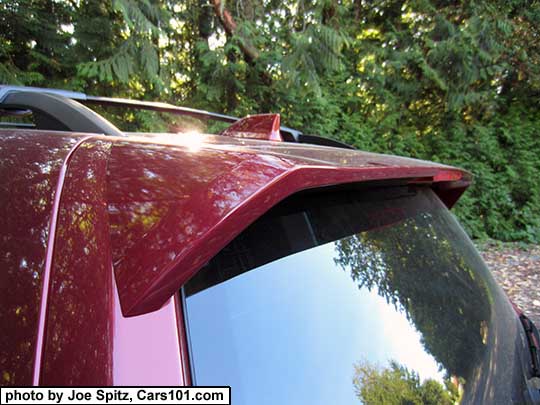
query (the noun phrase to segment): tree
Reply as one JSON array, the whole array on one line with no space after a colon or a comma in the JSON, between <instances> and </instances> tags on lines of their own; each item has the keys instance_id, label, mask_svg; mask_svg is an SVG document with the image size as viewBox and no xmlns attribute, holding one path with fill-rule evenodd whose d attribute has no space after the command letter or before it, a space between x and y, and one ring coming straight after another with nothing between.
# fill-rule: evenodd
<instances>
[{"instance_id":1,"label":"tree","mask_svg":"<svg viewBox=\"0 0 540 405\"><path fill-rule=\"evenodd\" d=\"M489 237L505 240L540 241L540 183L534 179L540 168L540 115L538 107L540 83L540 3L522 0L481 2L451 2L436 0L316 0L255 1L251 0L108 0L104 1L0 0L0 82L66 88L104 95L162 100L242 116L253 113L280 112L284 124L307 132L335 138L368 150L434 160L461 166L473 172L477 180L455 209L472 237ZM119 120L132 119L129 125L142 124L149 129L156 118L120 115Z\"/></svg>"},{"instance_id":2,"label":"tree","mask_svg":"<svg viewBox=\"0 0 540 405\"><path fill-rule=\"evenodd\" d=\"M444 381L444 386L438 381L429 378L421 383L419 375L394 361L390 361L388 367L382 369L367 362L360 362L354 365L353 385L357 396L365 405L401 405L406 404L431 405L451 405L459 401L459 392L457 387L448 380Z\"/></svg>"}]
</instances>

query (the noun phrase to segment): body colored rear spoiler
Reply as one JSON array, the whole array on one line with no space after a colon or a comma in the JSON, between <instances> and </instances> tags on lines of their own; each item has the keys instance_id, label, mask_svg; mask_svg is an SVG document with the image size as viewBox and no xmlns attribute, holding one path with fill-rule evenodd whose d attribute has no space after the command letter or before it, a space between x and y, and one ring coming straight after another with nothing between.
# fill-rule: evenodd
<instances>
[{"instance_id":1,"label":"body colored rear spoiler","mask_svg":"<svg viewBox=\"0 0 540 405\"><path fill-rule=\"evenodd\" d=\"M390 180L405 184L426 184L432 187L446 205L451 207L470 183L470 174L459 169L416 160L339 149L296 146L295 150L290 149L291 144L273 143L272 150L251 149L242 145L253 141L231 140L232 144L203 143L199 148L185 147L177 141L172 145L133 142L124 138L113 142L108 164L107 193L113 263L119 295L124 315L133 316L159 309L186 282L206 263L249 225L282 200L300 191L342 184ZM255 141L254 148L263 143ZM314 154L321 155L316 160Z\"/></svg>"}]
</instances>

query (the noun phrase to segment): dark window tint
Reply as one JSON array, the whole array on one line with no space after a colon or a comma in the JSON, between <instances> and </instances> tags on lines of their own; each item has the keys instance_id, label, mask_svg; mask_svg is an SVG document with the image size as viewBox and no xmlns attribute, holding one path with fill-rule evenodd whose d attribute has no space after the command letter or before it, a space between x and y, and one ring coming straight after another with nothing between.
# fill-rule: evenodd
<instances>
[{"instance_id":1,"label":"dark window tint","mask_svg":"<svg viewBox=\"0 0 540 405\"><path fill-rule=\"evenodd\" d=\"M90 104L87 106L109 121L122 131L126 132L141 133L188 133L193 132L211 134L219 133L223 129L231 124L217 121L211 119L199 118L165 112L147 110L133 107L113 106L106 106L94 104Z\"/></svg>"}]
</instances>

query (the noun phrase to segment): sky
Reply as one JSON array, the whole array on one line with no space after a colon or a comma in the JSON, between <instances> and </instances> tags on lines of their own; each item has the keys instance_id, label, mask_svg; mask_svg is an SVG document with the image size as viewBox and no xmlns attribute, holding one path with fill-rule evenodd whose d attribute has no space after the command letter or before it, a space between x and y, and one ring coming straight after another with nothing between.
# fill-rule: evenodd
<instances>
[{"instance_id":1,"label":"sky","mask_svg":"<svg viewBox=\"0 0 540 405\"><path fill-rule=\"evenodd\" d=\"M425 352L420 342L420 335L401 313L377 294L376 290L359 289L348 273L334 263L335 252L334 243L329 243L286 257L253 270L187 298L188 319L197 385L231 385L234 404L329 404L359 404L352 382L355 362L364 361L386 367L391 359L419 373L421 379L432 378L441 381L443 376L432 356Z\"/></svg>"}]
</instances>

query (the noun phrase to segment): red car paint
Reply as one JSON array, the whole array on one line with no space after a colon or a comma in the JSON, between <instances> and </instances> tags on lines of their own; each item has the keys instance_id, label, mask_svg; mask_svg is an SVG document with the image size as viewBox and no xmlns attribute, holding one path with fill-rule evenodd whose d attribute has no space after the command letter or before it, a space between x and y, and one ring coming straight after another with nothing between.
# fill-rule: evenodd
<instances>
[{"instance_id":1,"label":"red car paint","mask_svg":"<svg viewBox=\"0 0 540 405\"><path fill-rule=\"evenodd\" d=\"M88 140L81 143L69 161L69 169L62 191L57 228L57 239L47 305L47 324L40 383L46 385L87 385L166 384L175 385L184 381L181 368L176 307L171 298L159 311L137 318L125 318L121 314L111 269L109 226L107 207L107 162L110 152L111 145L108 141Z\"/></svg>"},{"instance_id":2,"label":"red car paint","mask_svg":"<svg viewBox=\"0 0 540 405\"><path fill-rule=\"evenodd\" d=\"M61 166L66 156L75 143L74 137L64 134L36 138L34 134L23 131L9 131L0 135L0 177L2 181L2 190L0 197L2 238L0 238L0 307L0 324L2 328L0 335L0 385L30 385L33 380L33 366L36 348L44 271L47 255L47 245L53 202Z\"/></svg>"},{"instance_id":3,"label":"red car paint","mask_svg":"<svg viewBox=\"0 0 540 405\"><path fill-rule=\"evenodd\" d=\"M257 115L249 116L234 123L221 132L220 135L242 138L260 139L264 140L279 141L283 140L280 133L280 114L259 114Z\"/></svg>"},{"instance_id":4,"label":"red car paint","mask_svg":"<svg viewBox=\"0 0 540 405\"><path fill-rule=\"evenodd\" d=\"M190 137L176 141L148 139L140 143L133 139L114 139L109 164L108 202L111 224L112 254L122 307L125 315L132 316L158 309L186 281L206 262L247 226L279 201L292 194L306 189L339 184L390 179L426 179L434 183L434 188L450 206L469 183L469 174L454 168L421 161L346 150L299 146L281 143L230 140L223 137L204 136L196 146ZM441 176L441 184L435 182L436 176Z\"/></svg>"},{"instance_id":5,"label":"red car paint","mask_svg":"<svg viewBox=\"0 0 540 405\"><path fill-rule=\"evenodd\" d=\"M97 142L89 146L84 144L85 136L46 132L22 131L8 134L0 130L2 177L5 187L2 197L2 209L14 214L3 216L2 260L1 287L0 323L11 326L1 334L0 346L1 385L114 385L152 384L181 385L189 381L180 358L181 352L182 315L173 297L160 310L137 318L125 318L121 312L111 267L109 225L105 193L107 156L110 148L109 142Z\"/></svg>"},{"instance_id":6,"label":"red car paint","mask_svg":"<svg viewBox=\"0 0 540 405\"><path fill-rule=\"evenodd\" d=\"M4 131L0 133L4 145L0 151L4 192L2 198L3 210L14 214L3 218L6 237L2 239L2 260L7 272L2 272L1 323L14 325L1 339L2 385L17 385L178 384L190 383L181 309L175 295L182 283L248 225L282 199L301 190L345 183L398 179L404 182L429 182L446 204L451 206L468 185L471 175L458 169L421 161L340 149L214 136L193 135L133 136L122 138L36 131Z\"/></svg>"}]
</instances>

